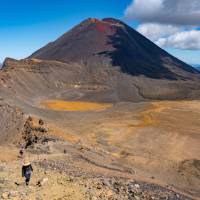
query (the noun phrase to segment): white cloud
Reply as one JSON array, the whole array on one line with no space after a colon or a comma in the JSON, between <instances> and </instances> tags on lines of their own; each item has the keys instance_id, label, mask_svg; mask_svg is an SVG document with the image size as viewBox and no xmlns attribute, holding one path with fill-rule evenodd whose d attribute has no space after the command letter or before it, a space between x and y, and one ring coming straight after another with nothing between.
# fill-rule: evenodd
<instances>
[{"instance_id":1,"label":"white cloud","mask_svg":"<svg viewBox=\"0 0 200 200\"><path fill-rule=\"evenodd\" d=\"M153 41L155 41L162 37L168 37L169 35L174 34L180 31L180 27L171 25L163 25L151 23L147 23L149 24L142 24L138 26L137 31L139 32L148 38Z\"/></svg>"},{"instance_id":2,"label":"white cloud","mask_svg":"<svg viewBox=\"0 0 200 200\"><path fill-rule=\"evenodd\" d=\"M162 0L149 0L147 4L147 1L145 0L134 0L127 8L125 12L125 16L128 18L143 18L144 15L147 16L153 15L154 13L159 11L161 8L162 4Z\"/></svg>"},{"instance_id":3,"label":"white cloud","mask_svg":"<svg viewBox=\"0 0 200 200\"><path fill-rule=\"evenodd\" d=\"M179 49L196 50L200 50L200 31L195 30L191 30L189 31L185 31L176 33L171 35L171 36L164 38L160 38L159 40L155 41L156 44L162 47L173 47Z\"/></svg>"},{"instance_id":4,"label":"white cloud","mask_svg":"<svg viewBox=\"0 0 200 200\"><path fill-rule=\"evenodd\" d=\"M170 25L150 24L142 24L138 26L137 31L161 47L170 47L179 49L196 50L200 50L200 31L196 30L191 30L191 27L186 29L185 27L179 26Z\"/></svg>"},{"instance_id":5,"label":"white cloud","mask_svg":"<svg viewBox=\"0 0 200 200\"><path fill-rule=\"evenodd\" d=\"M132 2L125 11L125 17L129 19L138 20L140 23L136 30L145 36L161 47L167 47L180 49L195 50L200 50L200 31L195 29L200 26L200 0L139 0L132 0Z\"/></svg>"},{"instance_id":6,"label":"white cloud","mask_svg":"<svg viewBox=\"0 0 200 200\"><path fill-rule=\"evenodd\" d=\"M147 0L132 0L132 2L127 8L125 11L125 17L129 19L133 19L138 20L142 23L158 23L165 24L186 25L199 25L200 23L200 0Z\"/></svg>"}]
</instances>

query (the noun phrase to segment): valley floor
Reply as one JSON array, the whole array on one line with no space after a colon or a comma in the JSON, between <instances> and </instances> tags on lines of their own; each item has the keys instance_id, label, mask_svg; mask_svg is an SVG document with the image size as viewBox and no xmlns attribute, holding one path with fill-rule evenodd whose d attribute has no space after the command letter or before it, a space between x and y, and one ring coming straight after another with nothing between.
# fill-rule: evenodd
<instances>
[{"instance_id":1,"label":"valley floor","mask_svg":"<svg viewBox=\"0 0 200 200\"><path fill-rule=\"evenodd\" d=\"M13 145L0 147L1 152L0 157L0 193L11 199L58 199L137 199L198 199L200 196L200 153L199 149L200 143L200 101L163 101L161 102L129 103L118 103L99 111L63 111L50 108L41 108L39 104L37 108L23 108L27 118L21 134L26 137L27 131L27 125L31 131L30 136L34 139L28 148L25 152L29 156L34 168L33 178L29 187L25 187L21 175L21 168L22 158L17 157L23 141L19 136ZM37 184L39 180L42 183L40 187Z\"/></svg>"}]
</instances>

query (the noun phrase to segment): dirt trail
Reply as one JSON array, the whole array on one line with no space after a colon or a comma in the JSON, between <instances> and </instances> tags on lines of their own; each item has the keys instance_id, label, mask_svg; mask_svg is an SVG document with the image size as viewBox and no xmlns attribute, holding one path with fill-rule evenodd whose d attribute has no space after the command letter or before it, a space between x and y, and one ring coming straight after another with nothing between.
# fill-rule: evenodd
<instances>
[{"instance_id":1,"label":"dirt trail","mask_svg":"<svg viewBox=\"0 0 200 200\"><path fill-rule=\"evenodd\" d=\"M25 186L23 178L21 176L21 170L22 158L17 158L18 149L12 147L8 149L4 148L1 148L4 152L6 159L0 156L0 194L2 199L19 200L58 200L62 199L71 200L77 199L78 200L113 200L142 199L146 200L152 198L158 200L162 198L168 198L174 200L178 199L185 200L193 199L178 192L169 187L167 188L151 183L146 183L138 180L129 174L109 169L109 170L104 167L99 167L94 163L88 163L87 161L78 159L77 155L74 154L75 149L71 145L61 142L59 146L64 145L67 151L65 154L61 153L39 154L34 154L30 151L26 152L26 156L29 155L34 170L29 187ZM54 144L49 144L53 149ZM8 157L7 158L6 154L13 155Z\"/></svg>"}]
</instances>

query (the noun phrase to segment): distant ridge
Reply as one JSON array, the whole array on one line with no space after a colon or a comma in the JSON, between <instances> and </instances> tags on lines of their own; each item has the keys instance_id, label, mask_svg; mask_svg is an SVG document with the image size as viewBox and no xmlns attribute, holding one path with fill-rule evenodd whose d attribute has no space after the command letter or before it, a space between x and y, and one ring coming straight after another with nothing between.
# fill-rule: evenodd
<instances>
[{"instance_id":1,"label":"distant ridge","mask_svg":"<svg viewBox=\"0 0 200 200\"><path fill-rule=\"evenodd\" d=\"M190 66L192 66L198 70L200 71L200 64L193 64Z\"/></svg>"}]
</instances>

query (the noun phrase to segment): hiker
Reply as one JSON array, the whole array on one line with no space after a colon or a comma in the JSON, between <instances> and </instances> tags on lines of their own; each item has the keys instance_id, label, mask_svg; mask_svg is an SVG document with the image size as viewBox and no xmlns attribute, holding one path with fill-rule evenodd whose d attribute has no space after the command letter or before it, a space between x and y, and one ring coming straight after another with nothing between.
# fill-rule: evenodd
<instances>
[{"instance_id":1,"label":"hiker","mask_svg":"<svg viewBox=\"0 0 200 200\"><path fill-rule=\"evenodd\" d=\"M29 183L31 177L31 173L33 170L32 166L28 158L26 157L23 162L22 171L22 177L25 177L25 182L28 187Z\"/></svg>"}]
</instances>

